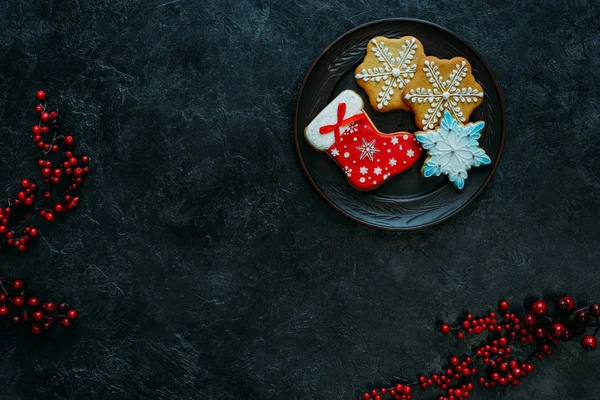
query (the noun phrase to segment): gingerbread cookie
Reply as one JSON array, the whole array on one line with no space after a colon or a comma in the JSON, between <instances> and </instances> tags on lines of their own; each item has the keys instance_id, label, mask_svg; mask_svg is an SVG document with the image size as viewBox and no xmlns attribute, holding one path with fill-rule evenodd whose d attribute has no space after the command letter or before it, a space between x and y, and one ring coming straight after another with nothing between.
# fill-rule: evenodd
<instances>
[{"instance_id":1,"label":"gingerbread cookie","mask_svg":"<svg viewBox=\"0 0 600 400\"><path fill-rule=\"evenodd\" d=\"M382 133L376 128L365 112L362 98L355 92L351 90L344 90L318 114L305 129L305 136L308 142L317 150L326 152L342 169L350 184L360 190L369 190L374 189L394 176L406 170L415 164L421 156L422 150L414 135L407 132L400 132L388 134Z\"/></svg>"},{"instance_id":2,"label":"gingerbread cookie","mask_svg":"<svg viewBox=\"0 0 600 400\"><path fill-rule=\"evenodd\" d=\"M412 36L405 36L399 39L391 39L380 36L372 39L367 46L365 58L355 71L355 77L357 84L363 88L368 95L372 108L378 111L385 112L397 109L410 110L409 105L403 100L402 91L406 84L410 82L414 75L419 62L425 55L421 42Z\"/></svg>"},{"instance_id":3,"label":"gingerbread cookie","mask_svg":"<svg viewBox=\"0 0 600 400\"><path fill-rule=\"evenodd\" d=\"M491 160L479 145L478 141L485 123L481 121L464 125L460 123L451 114L450 110L444 110L444 115L439 127L435 130L416 134L417 139L429 154L421 170L423 177L446 175L456 188L462 189L468 176L467 171L473 167L490 164Z\"/></svg>"},{"instance_id":4,"label":"gingerbread cookie","mask_svg":"<svg viewBox=\"0 0 600 400\"><path fill-rule=\"evenodd\" d=\"M428 55L419 64L413 79L405 85L403 92L403 98L410 106L415 115L416 125L421 129L434 129L439 123L445 110L449 111L460 122L467 122L474 109L481 105L484 96L483 89L476 81L472 74L471 67L468 61L461 57L456 57L449 60L443 60Z\"/></svg>"}]
</instances>

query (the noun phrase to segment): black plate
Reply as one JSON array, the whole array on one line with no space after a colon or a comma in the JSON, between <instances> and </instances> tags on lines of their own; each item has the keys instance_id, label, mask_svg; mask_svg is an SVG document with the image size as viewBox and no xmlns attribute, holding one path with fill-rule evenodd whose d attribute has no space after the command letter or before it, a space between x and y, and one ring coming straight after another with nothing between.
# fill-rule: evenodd
<instances>
[{"instance_id":1,"label":"black plate","mask_svg":"<svg viewBox=\"0 0 600 400\"><path fill-rule=\"evenodd\" d=\"M318 192L335 208L343 214L361 223L382 229L403 230L417 229L440 223L461 211L485 188L499 164L505 140L505 120L503 100L497 83L489 67L478 52L455 34L435 24L413 19L388 19L363 25L348 32L329 45L313 64L305 78L298 99L295 122L295 139L300 161L310 181ZM347 181L341 170L326 153L314 150L304 138L304 129L317 114L336 96L345 89L352 89L362 96L367 114L371 117L376 127L383 132L407 131L414 132L418 130L412 113L401 110L383 113L373 110L363 89L354 82L354 70L363 59L368 41L375 36L398 38L412 34L422 42L426 54L446 59L456 56L465 57L471 64L474 76L484 89L485 93L483 104L472 113L470 121L484 120L486 124L479 144L492 159L492 165L470 169L463 191L456 190L445 176L428 178L421 177L420 171L424 158L409 170L395 177L375 190L364 192L354 189Z\"/></svg>"}]
</instances>

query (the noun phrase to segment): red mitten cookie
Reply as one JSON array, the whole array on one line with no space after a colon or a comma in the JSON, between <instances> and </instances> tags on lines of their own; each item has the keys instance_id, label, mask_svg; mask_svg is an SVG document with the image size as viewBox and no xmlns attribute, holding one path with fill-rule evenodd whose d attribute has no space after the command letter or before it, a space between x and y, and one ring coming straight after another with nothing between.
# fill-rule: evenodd
<instances>
[{"instance_id":1,"label":"red mitten cookie","mask_svg":"<svg viewBox=\"0 0 600 400\"><path fill-rule=\"evenodd\" d=\"M363 99L355 92L351 90L346 90L341 93L318 114L305 129L305 136L311 146L320 151L325 151L343 170L350 184L360 190L372 190L391 178L413 166L421 158L422 150L414 135L408 132L382 133L377 129L364 111Z\"/></svg>"}]
</instances>

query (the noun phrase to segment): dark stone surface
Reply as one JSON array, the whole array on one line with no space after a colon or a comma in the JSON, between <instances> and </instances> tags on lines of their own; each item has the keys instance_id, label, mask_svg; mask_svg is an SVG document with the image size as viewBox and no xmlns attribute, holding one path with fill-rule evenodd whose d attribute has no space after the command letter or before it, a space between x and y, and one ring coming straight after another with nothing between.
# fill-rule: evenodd
<instances>
[{"instance_id":1,"label":"dark stone surface","mask_svg":"<svg viewBox=\"0 0 600 400\"><path fill-rule=\"evenodd\" d=\"M43 87L63 113L63 126L79 138L82 147L92 158L93 175L84 189L82 206L64 222L45 230L40 243L26 254L3 254L2 273L23 278L41 296L72 299L83 315L77 328L56 341L38 341L10 328L2 329L2 399L352 399L372 384L439 369L443 357L461 350L455 341L438 334L438 318L454 319L464 310L485 311L502 297L520 305L526 297L567 292L583 303L599 299L600 217L599 151L600 47L597 25L600 9L593 0L539 2L506 0L468 3L430 0L391 1L169 1L5 0L0 8L0 134L1 188L8 196L23 176L33 176L36 153L28 140L33 92ZM457 217L437 227L413 233L384 233L353 223L332 210L310 186L299 166L292 140L293 114L298 88L308 67L328 43L360 23L388 17L415 17L438 23L462 36L483 54L493 69L506 97L508 135L503 159L487 191ZM473 399L597 399L600 388L597 369L600 353L585 354L576 342L562 346L516 389L475 392Z\"/></svg>"}]
</instances>

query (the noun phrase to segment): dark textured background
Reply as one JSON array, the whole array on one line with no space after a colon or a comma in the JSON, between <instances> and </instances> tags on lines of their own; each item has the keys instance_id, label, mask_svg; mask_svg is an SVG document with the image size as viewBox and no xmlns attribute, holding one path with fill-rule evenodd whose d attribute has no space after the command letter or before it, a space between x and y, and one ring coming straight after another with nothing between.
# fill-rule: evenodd
<instances>
[{"instance_id":1,"label":"dark textured background","mask_svg":"<svg viewBox=\"0 0 600 400\"><path fill-rule=\"evenodd\" d=\"M84 190L84 202L65 222L46 229L38 245L25 254L2 254L2 273L23 278L39 295L71 299L83 315L78 326L56 343L37 340L8 327L1 330L2 399L352 399L371 385L390 381L394 375L413 376L438 369L444 356L460 350L455 341L438 334L438 318L455 319L463 310L484 311L504 297L519 305L526 297L568 292L584 303L600 299L599 157L600 45L597 25L600 9L593 0L539 2L507 0L468 3L430 0L392 1L163 0L113 1L68 0L40 1L3 0L0 9L0 134L1 190L8 196L23 176L34 175L36 154L29 141L34 90L45 87L53 103L61 107L65 129L75 134L92 160L93 173ZM294 108L299 86L309 66L327 44L358 24L387 17L414 17L438 23L462 36L482 53L493 69L506 98L507 139L503 160L490 186L464 213L437 227L413 233L380 232L351 222L331 209L310 186L299 165L292 138ZM599 353L585 354L576 343L562 346L516 389L475 392L474 399L600 399Z\"/></svg>"}]
</instances>

